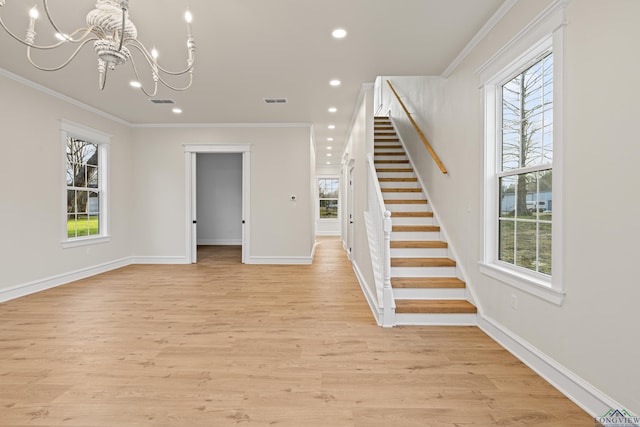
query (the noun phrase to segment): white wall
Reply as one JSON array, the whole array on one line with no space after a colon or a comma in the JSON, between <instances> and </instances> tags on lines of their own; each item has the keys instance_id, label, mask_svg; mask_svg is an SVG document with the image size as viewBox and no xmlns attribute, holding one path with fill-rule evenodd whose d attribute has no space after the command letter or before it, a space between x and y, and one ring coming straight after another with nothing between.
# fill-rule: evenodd
<instances>
[{"instance_id":1,"label":"white wall","mask_svg":"<svg viewBox=\"0 0 640 427\"><path fill-rule=\"evenodd\" d=\"M199 245L242 245L242 153L200 153L196 155L197 163L196 167L197 183L197 241Z\"/></svg>"},{"instance_id":2,"label":"white wall","mask_svg":"<svg viewBox=\"0 0 640 427\"><path fill-rule=\"evenodd\" d=\"M342 183L341 191L343 192L342 201L345 204L342 217L342 233L345 247L352 246L352 263L359 277L360 282L369 298L370 303L377 307L379 303L376 290L371 256L369 246L364 213L368 209L367 200L367 169L366 154L373 151L373 91L371 85L363 85L360 98L355 110L353 122L349 132L346 145L341 179ZM354 224L354 234L352 243L347 241L348 235L349 220L347 210L347 206L349 170L351 164L354 168L353 184Z\"/></svg>"},{"instance_id":3,"label":"white wall","mask_svg":"<svg viewBox=\"0 0 640 427\"><path fill-rule=\"evenodd\" d=\"M640 150L635 123L640 114L636 81L640 71L640 57L636 54L640 31L636 21L640 13L640 2L633 0L582 0L569 2L565 70L565 127L563 176L564 218L562 263L564 272L563 283L567 298L560 307L483 275L479 271L482 236L483 118L481 84L474 72L542 11L550 1L520 0L498 24L472 51L447 79L431 78L414 81L398 79L402 94L410 99L427 136L449 171L449 175L442 175L425 153L415 155L417 171L425 178L433 204L467 273L467 280L478 296L483 318L560 365L561 370L583 380L598 393L604 393L607 402L615 402L636 414L640 413L640 347L637 304L640 294L635 266L640 229L637 213L640 209L640 198L635 197L640 170L637 166ZM420 151L418 139L411 136L412 153ZM516 310L510 305L514 296L518 302ZM401 128L406 126L406 120L399 114ZM605 408L591 407L595 413Z\"/></svg>"},{"instance_id":4,"label":"white wall","mask_svg":"<svg viewBox=\"0 0 640 427\"><path fill-rule=\"evenodd\" d=\"M277 262L310 260L314 242L313 233L314 217L310 182L312 178L310 162L311 151L309 127L212 127L158 127L138 128L133 131L133 150L136 161L134 188L138 198L137 203L144 208L137 210L134 219L136 234L134 250L135 255L160 258L185 258L185 187L184 144L232 144L236 143L251 144L251 194L249 218L251 235L249 262ZM296 195L296 201L290 201L290 195Z\"/></svg>"},{"instance_id":5,"label":"white wall","mask_svg":"<svg viewBox=\"0 0 640 427\"><path fill-rule=\"evenodd\" d=\"M131 255L131 234L130 219L133 215L134 195L131 189L133 177L130 143L131 131L125 126L13 80L0 73L0 92L3 100L0 104L1 135L0 140L0 278L0 301L61 283L72 273L82 274L85 270L127 258ZM63 249L61 243L64 208L64 147L61 140L61 119L65 119L111 135L109 177L110 214L109 218L110 242L82 247Z\"/></svg>"}]
</instances>

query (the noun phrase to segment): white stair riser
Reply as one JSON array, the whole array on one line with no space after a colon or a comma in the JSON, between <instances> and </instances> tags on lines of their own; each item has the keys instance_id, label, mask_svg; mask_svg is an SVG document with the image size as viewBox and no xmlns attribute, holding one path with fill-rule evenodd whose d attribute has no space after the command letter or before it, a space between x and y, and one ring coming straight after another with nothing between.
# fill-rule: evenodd
<instances>
[{"instance_id":1,"label":"white stair riser","mask_svg":"<svg viewBox=\"0 0 640 427\"><path fill-rule=\"evenodd\" d=\"M384 200L426 200L426 195L422 192L397 192L399 193L393 192L383 192L382 194Z\"/></svg>"},{"instance_id":2,"label":"white stair riser","mask_svg":"<svg viewBox=\"0 0 640 427\"><path fill-rule=\"evenodd\" d=\"M431 209L428 203L422 203L418 204L386 204L385 206L386 210L393 212L431 212Z\"/></svg>"},{"instance_id":3,"label":"white stair riser","mask_svg":"<svg viewBox=\"0 0 640 427\"><path fill-rule=\"evenodd\" d=\"M433 225L434 221L434 217L394 217L392 214L392 224L395 225Z\"/></svg>"},{"instance_id":4,"label":"white stair riser","mask_svg":"<svg viewBox=\"0 0 640 427\"><path fill-rule=\"evenodd\" d=\"M404 169L411 168L411 164L409 163L396 163L394 164L382 163L380 164L375 164L375 168L380 171L380 170L389 169L402 168Z\"/></svg>"},{"instance_id":5,"label":"white stair riser","mask_svg":"<svg viewBox=\"0 0 640 427\"><path fill-rule=\"evenodd\" d=\"M465 300L466 298L464 288L440 288L430 289L408 288L402 288L400 289L393 289L393 294L395 299L400 300Z\"/></svg>"},{"instance_id":6,"label":"white stair riser","mask_svg":"<svg viewBox=\"0 0 640 427\"><path fill-rule=\"evenodd\" d=\"M416 258L439 257L448 257L448 252L447 248L391 248L391 258Z\"/></svg>"},{"instance_id":7,"label":"white stair riser","mask_svg":"<svg viewBox=\"0 0 640 427\"><path fill-rule=\"evenodd\" d=\"M377 177L380 178L416 178L416 177L415 173L411 172L382 172L378 171L377 173Z\"/></svg>"},{"instance_id":8,"label":"white stair riser","mask_svg":"<svg viewBox=\"0 0 640 427\"><path fill-rule=\"evenodd\" d=\"M374 160L376 165L379 164L376 162L381 161L400 161L398 160L407 161L408 159L409 158L405 155L390 155L392 156L386 155L377 155Z\"/></svg>"},{"instance_id":9,"label":"white stair riser","mask_svg":"<svg viewBox=\"0 0 640 427\"><path fill-rule=\"evenodd\" d=\"M391 267L391 277L397 278L404 277L455 277L456 273L456 267Z\"/></svg>"},{"instance_id":10,"label":"white stair riser","mask_svg":"<svg viewBox=\"0 0 640 427\"><path fill-rule=\"evenodd\" d=\"M396 325L432 325L455 326L477 326L477 314L453 313L448 314L395 314L395 321Z\"/></svg>"},{"instance_id":11,"label":"white stair riser","mask_svg":"<svg viewBox=\"0 0 640 427\"><path fill-rule=\"evenodd\" d=\"M406 181L384 181L380 182L379 180L379 184L381 188L420 188L419 184L418 182Z\"/></svg>"},{"instance_id":12,"label":"white stair riser","mask_svg":"<svg viewBox=\"0 0 640 427\"><path fill-rule=\"evenodd\" d=\"M432 241L435 240L440 240L440 232L427 232L413 231L409 232L403 231L392 231L391 236L391 240L398 241L403 241L426 240Z\"/></svg>"}]
</instances>

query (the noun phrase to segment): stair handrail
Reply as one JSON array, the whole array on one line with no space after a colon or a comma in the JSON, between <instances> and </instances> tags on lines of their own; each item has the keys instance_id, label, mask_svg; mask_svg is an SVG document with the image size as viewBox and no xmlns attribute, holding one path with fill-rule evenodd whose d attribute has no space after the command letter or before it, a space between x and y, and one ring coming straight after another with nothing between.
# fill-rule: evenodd
<instances>
[{"instance_id":1,"label":"stair handrail","mask_svg":"<svg viewBox=\"0 0 640 427\"><path fill-rule=\"evenodd\" d=\"M396 90L392 84L390 80L386 80L386 81L408 118L411 123L433 159L443 174L447 174L448 173L442 162L433 149L422 131L411 115L407 108L401 99Z\"/></svg>"},{"instance_id":2,"label":"stair handrail","mask_svg":"<svg viewBox=\"0 0 640 427\"><path fill-rule=\"evenodd\" d=\"M395 320L395 304L391 284L391 257L390 247L392 227L391 212L387 210L384 201L378 179L373 156L370 152L367 156L369 189L369 213L374 221L377 245L377 249L382 267L382 305L383 313L382 326L389 327L394 326Z\"/></svg>"}]
</instances>

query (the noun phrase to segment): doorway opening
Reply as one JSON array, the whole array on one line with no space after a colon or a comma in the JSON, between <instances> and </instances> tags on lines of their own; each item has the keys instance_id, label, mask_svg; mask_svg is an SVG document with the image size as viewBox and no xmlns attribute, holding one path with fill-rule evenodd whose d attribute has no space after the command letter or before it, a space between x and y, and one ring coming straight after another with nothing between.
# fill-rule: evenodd
<instances>
[{"instance_id":1,"label":"doorway opening","mask_svg":"<svg viewBox=\"0 0 640 427\"><path fill-rule=\"evenodd\" d=\"M248 263L250 234L249 202L250 166L250 144L191 144L185 146L186 196L186 223L185 234L187 258L193 263L198 262L199 245L203 251L202 255L207 259L214 255L218 258L225 259L239 252L243 263ZM215 250L218 246L217 256Z\"/></svg>"}]
</instances>

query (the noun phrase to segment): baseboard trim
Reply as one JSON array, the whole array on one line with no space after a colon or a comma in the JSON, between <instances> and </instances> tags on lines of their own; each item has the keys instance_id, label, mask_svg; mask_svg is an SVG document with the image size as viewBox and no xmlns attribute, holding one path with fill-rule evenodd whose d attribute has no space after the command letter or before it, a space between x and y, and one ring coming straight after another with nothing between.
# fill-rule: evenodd
<instances>
[{"instance_id":1,"label":"baseboard trim","mask_svg":"<svg viewBox=\"0 0 640 427\"><path fill-rule=\"evenodd\" d=\"M136 256L132 258L132 264L162 265L183 264L191 264L190 260L183 256Z\"/></svg>"},{"instance_id":2,"label":"baseboard trim","mask_svg":"<svg viewBox=\"0 0 640 427\"><path fill-rule=\"evenodd\" d=\"M242 239L197 239L197 245L206 245L227 246L235 246L242 245Z\"/></svg>"},{"instance_id":3,"label":"baseboard trim","mask_svg":"<svg viewBox=\"0 0 640 427\"><path fill-rule=\"evenodd\" d=\"M369 287L356 262L352 260L352 267L356 275L358 282L365 297L370 308L374 318L378 326L383 326L383 311L376 306L375 301L369 289Z\"/></svg>"},{"instance_id":4,"label":"baseboard trim","mask_svg":"<svg viewBox=\"0 0 640 427\"><path fill-rule=\"evenodd\" d=\"M253 256L248 258L248 264L257 264L290 265L308 265L312 264L313 255L309 256L289 257L257 257Z\"/></svg>"},{"instance_id":5,"label":"baseboard trim","mask_svg":"<svg viewBox=\"0 0 640 427\"><path fill-rule=\"evenodd\" d=\"M478 327L547 381L553 386L593 417L599 417L612 408L625 408L622 405L541 351L534 346L494 320L486 316L478 316Z\"/></svg>"},{"instance_id":6,"label":"baseboard trim","mask_svg":"<svg viewBox=\"0 0 640 427\"><path fill-rule=\"evenodd\" d=\"M109 262L90 267L85 268L35 281L5 289L0 290L0 302L4 302L60 286L99 274L127 266L133 264L132 258L124 258L119 260Z\"/></svg>"}]
</instances>

